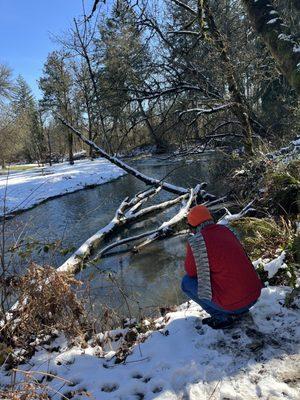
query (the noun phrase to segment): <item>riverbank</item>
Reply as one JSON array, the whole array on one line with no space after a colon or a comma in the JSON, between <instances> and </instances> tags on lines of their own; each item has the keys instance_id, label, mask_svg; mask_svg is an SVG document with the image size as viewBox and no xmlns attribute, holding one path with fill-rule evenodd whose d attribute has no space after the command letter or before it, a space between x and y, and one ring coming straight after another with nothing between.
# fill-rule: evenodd
<instances>
[{"instance_id":1,"label":"riverbank","mask_svg":"<svg viewBox=\"0 0 300 400\"><path fill-rule=\"evenodd\" d=\"M47 200L73 192L91 187L97 186L115 179L125 174L124 171L102 158L92 160L86 160L76 161L73 166L66 162L54 165L50 167L37 167L26 171L9 173L0 177L0 216L8 216L31 208Z\"/></svg>"},{"instance_id":2,"label":"riverbank","mask_svg":"<svg viewBox=\"0 0 300 400\"><path fill-rule=\"evenodd\" d=\"M51 400L63 398L105 400L115 399L130 400L142 399L177 400L181 399L198 400L225 399L229 400L244 399L284 399L297 400L299 393L299 372L300 362L299 351L300 331L298 323L300 315L300 309L283 307L284 299L290 288L284 287L269 287L264 289L258 302L251 310L250 315L230 329L215 331L208 327L201 325L201 319L207 315L197 304L191 301L183 304L155 321L145 320L137 327L126 327L112 331L100 333L83 346L69 343L63 335L48 343L36 344L36 353L26 364L20 365L15 377L16 381L24 381L24 371L28 371L27 381L35 382L37 392L48 392ZM1 383L11 384L11 375L1 371Z\"/></svg>"}]
</instances>

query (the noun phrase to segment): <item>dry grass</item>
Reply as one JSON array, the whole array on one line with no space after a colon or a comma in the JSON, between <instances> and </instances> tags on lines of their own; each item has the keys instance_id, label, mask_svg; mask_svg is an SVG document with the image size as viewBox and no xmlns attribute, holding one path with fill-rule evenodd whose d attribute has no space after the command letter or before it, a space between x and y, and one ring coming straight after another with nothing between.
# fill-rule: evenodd
<instances>
[{"instance_id":1,"label":"dry grass","mask_svg":"<svg viewBox=\"0 0 300 400\"><path fill-rule=\"evenodd\" d=\"M246 251L254 260L261 257L268 258L274 258L278 249L282 249L283 250L288 248L295 235L292 227L290 223L281 218L278 223L273 218L263 218L245 217L230 223L233 228L236 229L240 236Z\"/></svg>"},{"instance_id":2,"label":"dry grass","mask_svg":"<svg viewBox=\"0 0 300 400\"><path fill-rule=\"evenodd\" d=\"M12 312L12 318L8 320L4 328L1 333L8 345L25 347L36 338L42 335L51 335L56 330L63 333L68 337L77 337L84 334L87 327L87 320L82 302L78 300L74 288L82 284L81 282L64 272L59 272L55 269L49 266L42 267L32 263L25 275L21 278L16 288L16 292L19 302L19 306Z\"/></svg>"},{"instance_id":3,"label":"dry grass","mask_svg":"<svg viewBox=\"0 0 300 400\"><path fill-rule=\"evenodd\" d=\"M61 390L64 386L64 384L69 384L73 385L73 382L67 380L58 376L42 371L25 371L18 369L12 369L12 383L4 389L0 391L0 399L5 400L48 400L52 399L51 394L59 396L62 400L64 399L68 400L69 398L59 391L50 386L48 383L43 383L44 378L51 380L53 379L57 379L63 383ZM17 374L21 374L21 379L17 379Z\"/></svg>"},{"instance_id":4,"label":"dry grass","mask_svg":"<svg viewBox=\"0 0 300 400\"><path fill-rule=\"evenodd\" d=\"M43 386L43 385L33 382L25 382L17 386L19 388L15 388L17 387L6 389L2 391L0 389L0 398L3 400L49 400L51 399Z\"/></svg>"}]
</instances>

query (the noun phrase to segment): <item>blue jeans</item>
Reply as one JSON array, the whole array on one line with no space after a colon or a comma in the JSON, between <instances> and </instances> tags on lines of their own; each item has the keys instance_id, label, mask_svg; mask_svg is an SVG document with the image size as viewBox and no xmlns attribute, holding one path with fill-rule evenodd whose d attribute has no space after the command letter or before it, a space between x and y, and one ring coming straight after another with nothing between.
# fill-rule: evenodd
<instances>
[{"instance_id":1,"label":"blue jeans","mask_svg":"<svg viewBox=\"0 0 300 400\"><path fill-rule=\"evenodd\" d=\"M255 304L257 300L251 303L247 306L236 310L227 311L211 301L206 299L200 299L198 296L198 282L197 278L192 278L187 275L185 275L182 280L181 287L184 293L191 299L197 303L209 314L216 319L222 321L226 321L230 315L237 315L242 314L248 312L251 307Z\"/></svg>"}]
</instances>

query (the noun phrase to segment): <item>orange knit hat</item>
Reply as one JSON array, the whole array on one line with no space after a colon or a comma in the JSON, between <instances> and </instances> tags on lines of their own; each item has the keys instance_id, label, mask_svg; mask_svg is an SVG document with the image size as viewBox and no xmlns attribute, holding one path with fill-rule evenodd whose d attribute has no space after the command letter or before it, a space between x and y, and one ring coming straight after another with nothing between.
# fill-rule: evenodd
<instances>
[{"instance_id":1,"label":"orange knit hat","mask_svg":"<svg viewBox=\"0 0 300 400\"><path fill-rule=\"evenodd\" d=\"M187 218L188 224L194 227L195 227L208 220L212 220L213 219L207 207L206 207L202 205L197 205L190 210L188 215Z\"/></svg>"}]
</instances>

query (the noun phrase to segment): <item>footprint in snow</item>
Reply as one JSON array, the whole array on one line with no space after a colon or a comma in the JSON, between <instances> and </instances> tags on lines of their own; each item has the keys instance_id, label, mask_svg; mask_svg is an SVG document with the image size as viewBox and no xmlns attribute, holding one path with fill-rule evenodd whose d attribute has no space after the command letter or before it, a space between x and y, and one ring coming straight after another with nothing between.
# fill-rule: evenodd
<instances>
[{"instance_id":1,"label":"footprint in snow","mask_svg":"<svg viewBox=\"0 0 300 400\"><path fill-rule=\"evenodd\" d=\"M106 392L108 393L116 391L119 387L117 384L113 383L109 384L106 384L102 386L101 390L102 392Z\"/></svg>"},{"instance_id":2,"label":"footprint in snow","mask_svg":"<svg viewBox=\"0 0 300 400\"><path fill-rule=\"evenodd\" d=\"M69 387L73 387L79 384L80 382L81 384L81 380L79 379L75 379L74 381L74 379L67 384Z\"/></svg>"},{"instance_id":3,"label":"footprint in snow","mask_svg":"<svg viewBox=\"0 0 300 400\"><path fill-rule=\"evenodd\" d=\"M132 375L132 378L137 379L142 379L143 377L141 374L137 373L136 373Z\"/></svg>"},{"instance_id":4,"label":"footprint in snow","mask_svg":"<svg viewBox=\"0 0 300 400\"><path fill-rule=\"evenodd\" d=\"M163 390L163 387L161 386L157 386L159 387L154 387L156 388L152 389L152 391L154 394L159 393Z\"/></svg>"},{"instance_id":5,"label":"footprint in snow","mask_svg":"<svg viewBox=\"0 0 300 400\"><path fill-rule=\"evenodd\" d=\"M139 373L136 373L132 375L132 378L135 379L142 380L143 383L147 383L153 378L148 376L145 377Z\"/></svg>"},{"instance_id":6,"label":"footprint in snow","mask_svg":"<svg viewBox=\"0 0 300 400\"><path fill-rule=\"evenodd\" d=\"M136 392L138 393L134 393L134 397L135 396L137 400L143 400L145 398L145 394L141 392Z\"/></svg>"}]
</instances>

